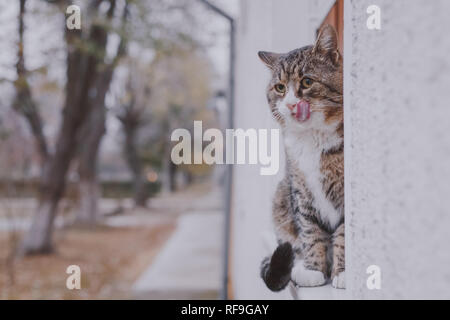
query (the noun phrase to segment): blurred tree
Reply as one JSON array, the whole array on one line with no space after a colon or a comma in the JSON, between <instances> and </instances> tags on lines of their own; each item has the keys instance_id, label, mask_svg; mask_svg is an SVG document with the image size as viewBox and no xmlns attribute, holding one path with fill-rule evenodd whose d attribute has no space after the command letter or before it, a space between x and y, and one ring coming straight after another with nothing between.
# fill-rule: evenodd
<instances>
[{"instance_id":1,"label":"blurred tree","mask_svg":"<svg viewBox=\"0 0 450 320\"><path fill-rule=\"evenodd\" d=\"M79 30L73 30L65 29L65 36L67 49L66 94L61 126L57 139L54 153L48 155L43 167L43 172L40 180L39 195L39 203L30 228L23 240L20 250L20 254L30 254L51 252L53 248L52 243L53 224L57 211L58 204L64 193L66 177L72 159L77 149L77 144L83 123L88 117L93 108L93 99L98 103L99 91L97 85L102 82L104 75L104 64L109 31L109 26L105 22L114 12L116 1L110 0L106 15L100 10L101 0L93 0L89 2L84 26ZM19 16L19 33L23 31L23 15L25 11L25 0L21 0L21 12ZM62 0L53 2L62 5L63 11L68 3ZM24 46L22 42L19 46L19 59ZM33 124L28 120L32 128Z\"/></svg>"},{"instance_id":2,"label":"blurred tree","mask_svg":"<svg viewBox=\"0 0 450 320\"><path fill-rule=\"evenodd\" d=\"M107 67L101 80L100 88L108 89L112 79L113 71L120 58L125 55L126 44L130 42L148 54L149 52L170 52L174 45L182 46L190 50L196 47L198 43L189 33L190 26L195 20L190 14L190 10L185 4L189 1L155 0L153 1L133 1L127 2L127 8L124 12L122 24L119 34L120 38L119 49L114 63ZM124 155L133 177L134 201L137 206L145 206L149 195L147 182L137 142L139 129L147 123L143 109L145 101L148 97L147 86L143 92L143 84L146 80L143 74L139 78L140 70L134 69L125 86L133 97L124 101L122 111L118 117L123 126L125 139L124 150ZM101 106L94 103L94 108L91 114L91 119L86 123L80 151L78 172L80 179L80 208L77 220L85 224L94 223L98 209L99 189L96 165L101 138L105 131L105 118L104 99L106 91L98 89ZM177 24L181 13L184 21L189 23ZM135 19L128 21L125 17L131 14Z\"/></svg>"},{"instance_id":3,"label":"blurred tree","mask_svg":"<svg viewBox=\"0 0 450 320\"><path fill-rule=\"evenodd\" d=\"M124 150L127 156L129 166L136 180L135 187L144 185L145 178L142 171L145 161L153 168L163 172L159 176L165 191L174 191L176 186L175 177L177 173L184 175L186 182L190 182L193 171L188 168L175 166L170 157L173 144L170 140L171 132L177 128L183 128L192 129L194 120L202 120L205 126L213 126L214 115L205 107L210 97L211 69L209 61L200 48L191 47L187 48L173 43L169 50L157 50L148 66L136 60L127 64L128 72L128 84L125 91L120 99L120 106L116 112L123 125L125 140ZM139 198L139 193L135 195Z\"/></svg>"},{"instance_id":4,"label":"blurred tree","mask_svg":"<svg viewBox=\"0 0 450 320\"><path fill-rule=\"evenodd\" d=\"M38 195L38 206L29 230L21 243L20 254L31 254L52 252L53 246L52 240L53 228L59 202L64 194L67 174L74 157L78 156L78 170L81 182L80 187L81 202L78 220L90 222L95 221L99 191L97 180L97 162L99 146L105 131L105 97L109 89L118 60L127 53L126 46L132 40L135 48L152 48L154 52L170 52L174 43L188 51L196 46L189 22L192 17L189 13L187 4L192 2L181 0L156 0L152 1L136 0L90 0L83 3L81 30L71 30L64 28L66 63L65 95L62 116L54 147L50 147L44 135L42 119L31 91L28 79L29 72L25 66L24 16L26 12L26 0L20 0L17 59L16 70L18 79L15 81L16 95L14 106L26 119L36 142L42 163L42 172L40 177ZM46 0L64 12L72 2L68 0ZM129 141L134 141L137 129L129 131ZM113 56L109 54L118 36L119 40ZM142 168L135 167L136 177L142 178ZM181 105L186 106L193 105L188 98ZM118 16L121 23L118 29L115 23ZM128 29L125 33L124 24L126 20ZM193 69L192 79L198 70ZM176 85L177 80L173 78L171 82ZM190 94L199 90L197 86ZM176 105L172 102L165 105ZM175 96L174 91L169 94ZM205 104L194 104L200 106Z\"/></svg>"},{"instance_id":5,"label":"blurred tree","mask_svg":"<svg viewBox=\"0 0 450 320\"><path fill-rule=\"evenodd\" d=\"M134 200L136 206L145 207L149 196L146 178L144 174L142 161L139 152L137 137L139 128L146 124L148 114L145 109L148 102L151 91L148 81L148 70L143 71L134 60L128 63L128 79L125 88L125 92L119 101L119 107L117 113L117 117L122 125L124 136L124 145L123 152L129 168L133 176Z\"/></svg>"},{"instance_id":6,"label":"blurred tree","mask_svg":"<svg viewBox=\"0 0 450 320\"><path fill-rule=\"evenodd\" d=\"M178 128L184 128L189 129L193 135L193 125L195 120L202 121L204 128L215 126L215 118L213 113L205 107L211 97L212 70L209 59L203 54L201 50L196 51L186 50L183 48L174 48L169 55L160 55L155 58L153 65L155 76L156 95L154 99L156 104L159 105L158 114L164 119L163 124L166 132L163 155L163 182L166 191L174 191L176 188L176 175L181 174L184 178L185 182L190 182L192 175L198 173L192 169L196 166L175 166L171 160L171 152L174 142L170 141L171 133Z\"/></svg>"},{"instance_id":7,"label":"blurred tree","mask_svg":"<svg viewBox=\"0 0 450 320\"><path fill-rule=\"evenodd\" d=\"M19 39L18 44L16 70L17 74L17 78L14 84L16 91L16 96L13 103L14 109L23 115L27 121L30 127L36 142L38 152L40 156L42 163L46 162L49 156L47 142L43 132L43 123L36 104L32 96L27 77L27 71L25 67L24 46L24 36L25 26L24 22L26 6L26 0L20 0L19 7L20 5L18 21L19 23L18 31Z\"/></svg>"},{"instance_id":8,"label":"blurred tree","mask_svg":"<svg viewBox=\"0 0 450 320\"><path fill-rule=\"evenodd\" d=\"M79 193L79 207L77 211L76 222L80 224L89 225L95 224L98 219L98 202L101 195L101 191L97 176L98 168L98 156L101 141L106 131L105 123L106 119L106 113L105 98L110 86L113 77L114 71L120 60L126 53L126 49L127 37L125 32L128 14L128 1L122 11L122 21L119 32L120 36L120 41L114 57L111 62L105 63L99 67L98 73L93 88L97 93L88 99L88 103L91 104L91 111L80 132L78 146L79 146L78 155ZM108 23L110 26L116 9L116 2L112 1L107 14Z\"/></svg>"}]
</instances>

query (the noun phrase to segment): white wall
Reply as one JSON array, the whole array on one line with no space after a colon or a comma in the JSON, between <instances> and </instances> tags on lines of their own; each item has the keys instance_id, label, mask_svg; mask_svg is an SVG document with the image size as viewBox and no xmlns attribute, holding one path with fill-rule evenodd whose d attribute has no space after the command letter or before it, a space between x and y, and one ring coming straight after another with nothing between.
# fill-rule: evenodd
<instances>
[{"instance_id":1,"label":"white wall","mask_svg":"<svg viewBox=\"0 0 450 320\"><path fill-rule=\"evenodd\" d=\"M260 129L278 128L271 118L265 92L269 77L269 72L259 59L256 53L261 50L285 52L313 43L316 30L333 1L318 0L243 0L237 27L238 38L237 43L236 94L235 127L244 129L253 128ZM280 170L279 175L271 177L259 175L259 166L234 166L234 185L232 209L232 242L231 271L234 299L290 298L288 293L274 294L267 290L259 275L259 268L261 261L269 252L264 243L264 235L273 235L271 223L271 207L273 195L278 182L284 174L284 151L281 149Z\"/></svg>"},{"instance_id":2,"label":"white wall","mask_svg":"<svg viewBox=\"0 0 450 320\"><path fill-rule=\"evenodd\" d=\"M450 298L450 104L449 100L450 84L450 26L449 22L450 4L448 0L427 1L423 0L352 0L347 2L345 42L346 94L345 100L346 116L346 179L347 273L351 295L356 298ZM369 31L366 27L366 8L373 3L382 8L382 31ZM369 291L366 287L366 267L373 264L380 265L382 273L382 291Z\"/></svg>"},{"instance_id":3,"label":"white wall","mask_svg":"<svg viewBox=\"0 0 450 320\"><path fill-rule=\"evenodd\" d=\"M349 296L355 298L450 298L450 133L450 103L448 97L450 86L450 25L448 21L450 2L446 0L347 0L345 10L345 105L346 165L347 283ZM269 113L265 97L265 88L269 75L256 56L257 50L287 51L313 42L315 29L329 8L330 2L301 0L294 1L244 0L241 4L241 16L238 25L236 128L277 128ZM271 202L276 185L283 175L283 167L277 177L261 177L257 166L235 166L234 179L232 235L232 278L235 298L288 298L287 293L274 295L267 290L259 277L259 263L268 252L264 245L264 234L271 234L270 215ZM366 286L366 268L371 265L380 265L382 273L382 290L370 292ZM366 28L367 6L378 4L382 10L382 31L371 31Z\"/></svg>"}]
</instances>

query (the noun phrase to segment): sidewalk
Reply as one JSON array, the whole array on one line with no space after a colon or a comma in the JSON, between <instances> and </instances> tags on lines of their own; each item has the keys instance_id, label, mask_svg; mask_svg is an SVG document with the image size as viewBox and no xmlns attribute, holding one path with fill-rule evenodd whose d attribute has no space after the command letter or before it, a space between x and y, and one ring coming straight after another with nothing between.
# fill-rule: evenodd
<instances>
[{"instance_id":1,"label":"sidewalk","mask_svg":"<svg viewBox=\"0 0 450 320\"><path fill-rule=\"evenodd\" d=\"M176 230L155 260L136 282L133 288L133 296L138 299L213 299L218 298L220 292L221 284L223 233L223 213L220 209L220 195L218 191L213 191L187 204L188 209L178 218Z\"/></svg>"}]
</instances>

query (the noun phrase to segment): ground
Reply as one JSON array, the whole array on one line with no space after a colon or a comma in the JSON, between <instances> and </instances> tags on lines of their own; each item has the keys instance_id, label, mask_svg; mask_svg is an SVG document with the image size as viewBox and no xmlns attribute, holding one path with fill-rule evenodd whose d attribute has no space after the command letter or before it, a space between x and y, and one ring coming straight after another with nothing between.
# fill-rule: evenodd
<instances>
[{"instance_id":1,"label":"ground","mask_svg":"<svg viewBox=\"0 0 450 320\"><path fill-rule=\"evenodd\" d=\"M123 299L132 298L131 288L135 281L150 265L173 233L178 217L186 211L202 206L208 206L208 202L200 198L211 188L206 185L195 185L184 191L171 194L162 194L151 200L148 209L132 209L126 201L116 202L110 199L103 199L101 203L102 211L111 212L111 209L120 204L124 209L123 214L106 218L101 226L92 229L69 227L63 227L68 220L66 215L60 215L56 223L60 226L56 231L54 239L56 252L52 255L10 259L13 243L17 243L24 231L32 213L36 202L32 199L0 199L0 299ZM82 275L82 290L70 290L66 289L67 267L74 264L80 266Z\"/></svg>"},{"instance_id":2,"label":"ground","mask_svg":"<svg viewBox=\"0 0 450 320\"><path fill-rule=\"evenodd\" d=\"M0 264L0 299L123 299L130 298L129 293L132 285L137 278L152 261L173 230L175 224L168 222L154 227L100 227L92 230L78 229L59 230L56 235L57 251L54 255L30 257L16 260L9 266L3 258ZM79 265L82 273L81 282L82 290L68 290L65 285L67 277L66 268L73 264ZM0 254L2 258L7 256L7 246L1 246ZM4 243L6 235L4 231L0 236L0 242Z\"/></svg>"}]
</instances>

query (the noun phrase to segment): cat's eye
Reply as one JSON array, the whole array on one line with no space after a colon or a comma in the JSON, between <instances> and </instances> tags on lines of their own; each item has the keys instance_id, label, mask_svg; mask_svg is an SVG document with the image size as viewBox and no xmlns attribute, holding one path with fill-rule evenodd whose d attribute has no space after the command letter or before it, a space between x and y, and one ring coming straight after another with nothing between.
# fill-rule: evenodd
<instances>
[{"instance_id":1,"label":"cat's eye","mask_svg":"<svg viewBox=\"0 0 450 320\"><path fill-rule=\"evenodd\" d=\"M275 87L274 87L277 92L283 94L286 92L286 88L285 85L284 85L280 83L281 84L276 84Z\"/></svg>"},{"instance_id":2,"label":"cat's eye","mask_svg":"<svg viewBox=\"0 0 450 320\"><path fill-rule=\"evenodd\" d=\"M307 89L309 88L313 85L314 81L312 79L308 78L303 78L301 82L301 84L302 88Z\"/></svg>"}]
</instances>

